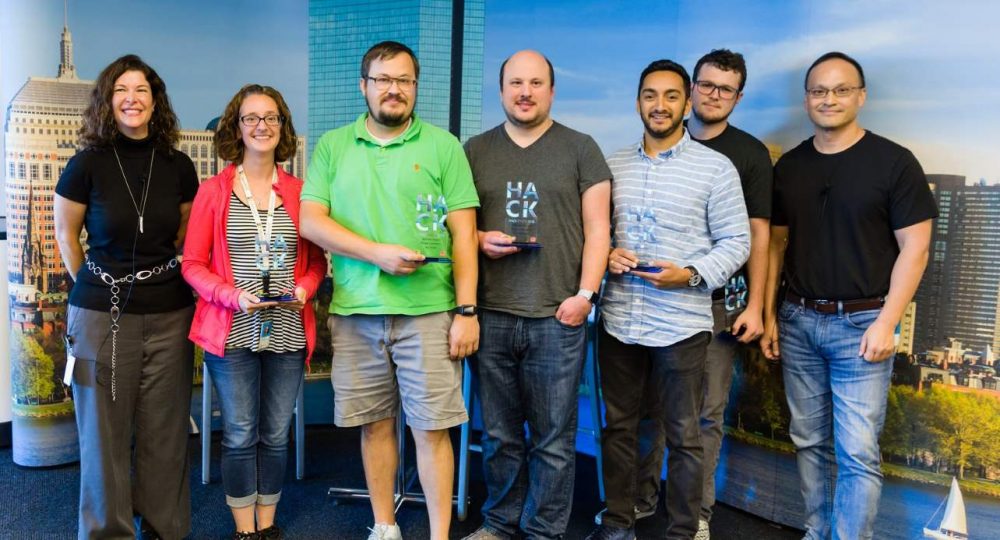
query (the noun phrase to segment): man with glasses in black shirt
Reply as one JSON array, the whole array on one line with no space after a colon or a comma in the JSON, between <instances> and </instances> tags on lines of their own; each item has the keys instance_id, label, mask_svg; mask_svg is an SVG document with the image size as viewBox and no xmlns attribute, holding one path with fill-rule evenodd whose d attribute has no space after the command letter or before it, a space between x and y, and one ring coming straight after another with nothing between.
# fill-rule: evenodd
<instances>
[{"instance_id":1,"label":"man with glasses in black shirt","mask_svg":"<svg viewBox=\"0 0 1000 540\"><path fill-rule=\"evenodd\" d=\"M769 359L781 358L787 399L791 414L790 435L795 444L805 510L806 539L844 538L871 539L882 483L878 439L883 425L895 347L894 330L916 290L927 262L932 220L938 213L923 171L911 151L860 127L857 116L867 97L863 70L856 60L840 52L830 52L817 59L806 73L804 104L816 134L780 158L775 169L775 191L765 309L765 332L760 345ZM782 262L788 291L779 306L776 300Z\"/></svg>"}]
</instances>

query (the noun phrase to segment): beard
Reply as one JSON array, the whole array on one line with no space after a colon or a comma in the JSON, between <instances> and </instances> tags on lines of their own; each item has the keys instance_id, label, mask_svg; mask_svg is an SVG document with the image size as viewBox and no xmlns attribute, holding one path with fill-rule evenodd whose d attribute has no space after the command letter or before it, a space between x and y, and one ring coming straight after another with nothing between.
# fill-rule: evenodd
<instances>
[{"instance_id":1,"label":"beard","mask_svg":"<svg viewBox=\"0 0 1000 540\"><path fill-rule=\"evenodd\" d=\"M398 112L391 112L385 111L380 108L376 109L372 107L372 103L368 102L369 115L377 122L382 125L391 128L400 126L406 123L410 117L410 112L405 110ZM399 97L395 98L404 105L408 102Z\"/></svg>"},{"instance_id":2,"label":"beard","mask_svg":"<svg viewBox=\"0 0 1000 540\"><path fill-rule=\"evenodd\" d=\"M683 116L679 117L680 118L671 117L669 125L664 128L655 128L651 126L647 115L643 115L642 120L646 132L652 137L656 139L664 139L669 137L674 134L683 122Z\"/></svg>"}]
</instances>

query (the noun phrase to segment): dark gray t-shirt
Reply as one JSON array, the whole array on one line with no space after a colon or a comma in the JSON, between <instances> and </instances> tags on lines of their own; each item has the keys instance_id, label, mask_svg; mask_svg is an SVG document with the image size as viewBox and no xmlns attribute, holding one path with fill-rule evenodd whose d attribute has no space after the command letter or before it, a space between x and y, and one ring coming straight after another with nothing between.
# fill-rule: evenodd
<instances>
[{"instance_id":1,"label":"dark gray t-shirt","mask_svg":"<svg viewBox=\"0 0 1000 540\"><path fill-rule=\"evenodd\" d=\"M584 236L583 231L581 196L588 188L612 176L598 146L591 137L554 122L547 132L527 148L521 148L510 139L502 124L471 139L465 145L481 204L477 217L478 229L484 231L499 230L510 234L512 226L520 227L521 232L535 233L542 249L529 249L495 260L480 255L478 303L481 307L532 318L553 316L561 302L576 293L579 287ZM518 237L517 242L530 239Z\"/></svg>"}]
</instances>

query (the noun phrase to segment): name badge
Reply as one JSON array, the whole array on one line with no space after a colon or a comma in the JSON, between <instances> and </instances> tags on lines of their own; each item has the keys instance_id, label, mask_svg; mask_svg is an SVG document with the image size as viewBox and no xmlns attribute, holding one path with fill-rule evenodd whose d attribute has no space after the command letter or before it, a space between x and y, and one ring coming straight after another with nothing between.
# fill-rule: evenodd
<instances>
[{"instance_id":1,"label":"name badge","mask_svg":"<svg viewBox=\"0 0 1000 540\"><path fill-rule=\"evenodd\" d=\"M258 346L258 351L264 350L268 347L273 328L273 322L268 320L261 322Z\"/></svg>"},{"instance_id":2,"label":"name badge","mask_svg":"<svg viewBox=\"0 0 1000 540\"><path fill-rule=\"evenodd\" d=\"M73 375L75 367L76 358L73 353L73 346L72 341L68 336L64 338L67 357L65 372L62 380L65 386L72 386Z\"/></svg>"}]
</instances>

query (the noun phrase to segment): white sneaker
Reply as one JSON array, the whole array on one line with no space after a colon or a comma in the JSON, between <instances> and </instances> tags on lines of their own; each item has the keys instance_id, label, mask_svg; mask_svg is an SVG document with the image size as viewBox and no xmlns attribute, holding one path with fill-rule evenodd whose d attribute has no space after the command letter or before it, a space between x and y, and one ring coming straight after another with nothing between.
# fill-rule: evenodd
<instances>
[{"instance_id":1,"label":"white sneaker","mask_svg":"<svg viewBox=\"0 0 1000 540\"><path fill-rule=\"evenodd\" d=\"M373 528L369 528L370 534L366 540L402 540L401 531L397 524L388 525L380 523L376 523Z\"/></svg>"},{"instance_id":2,"label":"white sneaker","mask_svg":"<svg viewBox=\"0 0 1000 540\"><path fill-rule=\"evenodd\" d=\"M696 534L693 538L696 540L710 540L710 533L709 522L705 520L701 519L699 522L699 526L698 530Z\"/></svg>"}]
</instances>

